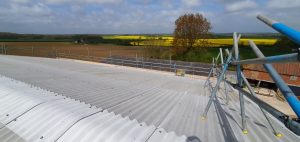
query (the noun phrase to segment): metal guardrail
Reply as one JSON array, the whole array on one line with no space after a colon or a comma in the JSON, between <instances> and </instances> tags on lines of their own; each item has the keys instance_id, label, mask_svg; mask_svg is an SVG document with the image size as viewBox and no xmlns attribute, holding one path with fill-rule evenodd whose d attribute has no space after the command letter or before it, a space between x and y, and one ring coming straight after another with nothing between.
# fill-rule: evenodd
<instances>
[{"instance_id":1,"label":"metal guardrail","mask_svg":"<svg viewBox=\"0 0 300 142\"><path fill-rule=\"evenodd\" d=\"M209 75L210 65L206 64L195 63L189 62L185 62L179 61L181 62L175 61L162 60L154 59L156 60L151 59L135 58L128 58L115 56L111 57L102 57L88 56L71 54L59 53L58 52L57 57L62 58L78 59L97 62L104 63L117 65L134 67L139 68L156 70L163 71L172 72L176 73L176 70L184 70L186 74L195 75L205 76Z\"/></svg>"}]
</instances>

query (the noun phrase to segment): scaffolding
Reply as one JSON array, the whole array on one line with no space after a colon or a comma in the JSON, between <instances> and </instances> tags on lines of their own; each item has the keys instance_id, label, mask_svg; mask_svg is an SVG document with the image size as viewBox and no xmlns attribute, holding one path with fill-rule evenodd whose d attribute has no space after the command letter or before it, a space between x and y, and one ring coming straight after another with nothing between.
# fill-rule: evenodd
<instances>
[{"instance_id":1,"label":"scaffolding","mask_svg":"<svg viewBox=\"0 0 300 142\"><path fill-rule=\"evenodd\" d=\"M243 88L244 83L245 84L250 93L251 97L256 99L256 101L272 130L277 137L281 137L282 135L275 128L272 124L267 112L268 112L274 116L275 115L281 117L282 114L275 114L274 110L272 110L265 106L265 104L256 97L257 95L246 78L241 69L241 65L250 64L262 64L273 80L279 89L298 118L300 118L300 102L299 100L270 63L279 63L296 62L300 62L300 49L297 50L297 53L288 54L275 56L265 57L253 41L249 40L249 44L254 53L256 54L257 58L253 59L241 60L240 61L238 44L242 34L237 34L236 31L233 35L233 46L231 50L226 49L227 57L226 61L223 62L222 48L220 52L216 59L213 60L213 64L207 79L204 87L209 87L210 89L211 96L206 107L202 116L202 119L205 120L211 105L216 98L217 91L220 86L221 82L224 82L225 91L226 99L226 104L228 101L228 92L226 83L228 82L226 79L225 75L230 65L235 66L236 72L236 84L231 84L239 91L239 98L242 123L242 131L245 135L248 133L246 124L245 113L244 96L246 93ZM297 31L283 24L262 15L258 15L257 18L279 32L286 36L294 42L300 45L300 32ZM294 132L299 135L300 133L300 124L294 121L289 118L283 118L286 126ZM218 66L216 64L220 54L221 58L221 63L222 65L220 71L216 74L217 80L215 85L213 86L210 80L213 75L213 70L218 70Z\"/></svg>"}]
</instances>

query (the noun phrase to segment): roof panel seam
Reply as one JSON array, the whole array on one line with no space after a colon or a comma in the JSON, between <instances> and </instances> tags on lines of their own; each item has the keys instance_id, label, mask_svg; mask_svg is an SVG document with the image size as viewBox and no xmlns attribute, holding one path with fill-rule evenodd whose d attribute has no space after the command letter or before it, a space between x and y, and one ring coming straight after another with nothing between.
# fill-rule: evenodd
<instances>
[{"instance_id":1,"label":"roof panel seam","mask_svg":"<svg viewBox=\"0 0 300 142\"><path fill-rule=\"evenodd\" d=\"M149 136L146 140L145 142L148 142L150 138L154 135L155 131L158 130L158 127L155 127L154 131L150 134L152 135L149 135Z\"/></svg>"},{"instance_id":2,"label":"roof panel seam","mask_svg":"<svg viewBox=\"0 0 300 142\"><path fill-rule=\"evenodd\" d=\"M4 127L12 122L17 120L18 118L22 117L22 116L30 111L35 108L39 106L48 102L60 100L62 99L52 99L54 100L45 101L38 104L32 107L21 114L12 120L8 122L5 124L4 125L4 126L0 128L0 129L4 128Z\"/></svg>"},{"instance_id":3,"label":"roof panel seam","mask_svg":"<svg viewBox=\"0 0 300 142\"><path fill-rule=\"evenodd\" d=\"M67 130L68 131L75 125L79 122L82 121L82 120L92 116L99 113L104 111L105 110L102 110L98 111L94 113L88 115L81 118L74 123L61 134L55 141L55 142L59 140L65 133L66 135Z\"/></svg>"}]
</instances>

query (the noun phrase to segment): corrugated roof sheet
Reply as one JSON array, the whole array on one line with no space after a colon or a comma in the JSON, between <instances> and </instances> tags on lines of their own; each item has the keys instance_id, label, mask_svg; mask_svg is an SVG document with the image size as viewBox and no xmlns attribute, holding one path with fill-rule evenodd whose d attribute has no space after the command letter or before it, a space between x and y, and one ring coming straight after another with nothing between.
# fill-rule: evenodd
<instances>
[{"instance_id":1,"label":"corrugated roof sheet","mask_svg":"<svg viewBox=\"0 0 300 142\"><path fill-rule=\"evenodd\" d=\"M220 102L215 102L208 114L208 119L204 121L199 119L209 98L206 92L203 88L204 80L187 78L174 76L173 74L161 73L124 67L76 62L69 60L63 60L10 56L0 56L0 74L14 78L69 97L75 99L97 106L123 116L128 117L132 120L136 119L140 123L144 123L148 125L153 125L157 128L153 134L148 140L158 140L153 136L159 136L158 139L172 140L173 135L182 135L186 139L198 139L202 141L299 141L299 137L295 135L287 129L278 121L272 117L276 127L284 136L278 139L269 128L268 124L264 118L257 105L247 98L246 103L246 111L249 134L245 135L242 133L240 123L239 103L235 92L231 92L230 101L229 105L225 105L223 101L223 91L221 88L218 97ZM168 135L160 136L163 132L158 129L165 129Z\"/></svg>"},{"instance_id":2,"label":"corrugated roof sheet","mask_svg":"<svg viewBox=\"0 0 300 142\"><path fill-rule=\"evenodd\" d=\"M51 93L38 88L32 89L34 91L27 92L28 90L28 86L21 82L17 81L13 81L10 79L0 76L0 93L0 122L4 124L11 122L24 113L45 102L60 99L64 97L60 96L56 96ZM2 128L1 125L0 128Z\"/></svg>"},{"instance_id":3,"label":"corrugated roof sheet","mask_svg":"<svg viewBox=\"0 0 300 142\"><path fill-rule=\"evenodd\" d=\"M45 102L37 105L29 110L18 116L12 121L6 123L6 119L1 119L0 124L5 127L0 128L0 142L6 142L45 141L50 142L54 141L69 142L79 141L86 142L113 141L134 142L132 141L144 142L149 139L153 139L152 136L156 131L164 131L159 129L154 126L148 126L144 123L139 123L135 120L130 120L128 117L124 118L120 115L116 115L100 108L96 108L81 102L68 98L63 98L59 96L55 96L54 93L49 92L43 96L46 98L54 96L57 99L49 99ZM19 97L20 102L33 101L37 99L33 96L38 96L42 93L46 93L43 90L35 88L30 88L29 85L22 83L13 81L1 76L0 81L2 83L4 82L8 84L1 84L0 86L0 90L3 94L7 94L5 98L6 102L0 104L2 108L6 108L6 111L13 115L17 112L13 110L24 110L23 105L13 100L15 97ZM153 136L157 141L168 140L181 141L185 141L184 137L178 137L177 135L164 132L163 134ZM19 93L14 92L13 88L18 88ZM4 116L5 112L0 111L0 115ZM31 95L31 98L26 98L27 95ZM3 122L7 125L2 124Z\"/></svg>"},{"instance_id":4,"label":"corrugated roof sheet","mask_svg":"<svg viewBox=\"0 0 300 142\"><path fill-rule=\"evenodd\" d=\"M87 107L87 105L83 103L76 102L70 99L62 99L41 104L21 116L14 121L6 125L6 127L18 134L20 137L24 138L28 141L35 141L39 140L48 141L55 141L66 131L73 125L78 121L101 110Z\"/></svg>"},{"instance_id":5,"label":"corrugated roof sheet","mask_svg":"<svg viewBox=\"0 0 300 142\"><path fill-rule=\"evenodd\" d=\"M145 142L152 134L155 130L155 126L146 126L146 124L140 124L135 120L131 121L128 117L126 118L122 118L121 115L116 115L113 113L109 113L105 110L104 112L96 114L81 121L76 124L59 139L58 142L71 142L78 141L87 142L116 141L130 141Z\"/></svg>"}]
</instances>

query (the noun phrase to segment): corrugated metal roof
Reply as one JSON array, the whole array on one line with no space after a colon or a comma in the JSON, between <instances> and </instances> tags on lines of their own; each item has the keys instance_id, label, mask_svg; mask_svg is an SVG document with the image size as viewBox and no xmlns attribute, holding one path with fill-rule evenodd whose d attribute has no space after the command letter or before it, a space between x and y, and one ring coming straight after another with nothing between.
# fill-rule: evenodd
<instances>
[{"instance_id":1,"label":"corrugated metal roof","mask_svg":"<svg viewBox=\"0 0 300 142\"><path fill-rule=\"evenodd\" d=\"M208 119L204 121L199 119L202 113L209 97L205 95L205 91L202 87L205 80L179 77L169 74L145 71L137 69L122 67L97 64L89 64L65 60L59 60L39 58L35 58L11 56L0 56L0 74L12 77L48 90L59 93L74 99L78 99L92 105L97 106L123 116L151 126L152 125L158 128L149 139L155 141L155 136L160 136L163 132L158 129L165 129L170 137L164 136L157 138L172 140L172 134L177 135L182 135L188 139L198 139L202 141L299 141L299 137L295 135L287 129L278 121L272 117L276 127L284 136L278 139L269 128L268 124L264 118L257 105L247 98L246 104L246 111L249 134L245 135L241 132L240 123L239 104L236 93L232 91L230 104L226 106L223 101L224 97L222 88L219 93L219 98L220 102L215 102L208 114Z\"/></svg>"},{"instance_id":2,"label":"corrugated metal roof","mask_svg":"<svg viewBox=\"0 0 300 142\"><path fill-rule=\"evenodd\" d=\"M5 127L11 130L16 133L27 141L35 141L39 140L48 141L55 141L66 131L74 124L78 121L94 113L101 111L102 110L87 107L87 105L83 103L76 102L70 99L62 99L41 104L21 116L14 121L6 125ZM13 141L15 140L10 139Z\"/></svg>"},{"instance_id":3,"label":"corrugated metal roof","mask_svg":"<svg viewBox=\"0 0 300 142\"><path fill-rule=\"evenodd\" d=\"M81 142L116 141L131 142L133 141L144 142L149 139L153 139L152 136L156 131L164 131L156 128L154 125L148 126L144 123L139 123L135 120L130 120L128 117L124 118L120 115L116 115L100 108L96 108L81 102L71 99L53 95L53 93L49 92L44 95L44 98L55 96L56 100L49 100L36 106L20 115L12 121L4 125L5 119L0 119L0 124L5 127L0 128L0 142L6 142L45 141L49 142L56 141L66 142L83 141ZM45 93L42 89L31 88L27 85L23 83L17 83L7 78L1 77L0 80L1 83L5 82L8 84L0 84L0 90L2 93L7 94L6 98L8 98L5 103L1 103L1 108L5 107L7 112L14 114L14 110L23 109L23 105L13 100L14 98L18 97L21 102L32 101L36 100L34 96L39 96L39 93ZM159 141L166 139L178 141L185 141L184 137L179 137L174 134L170 134L166 133L153 137ZM13 89L18 88L19 93L15 93ZM26 98L27 95L31 95L31 98ZM1 116L6 113L1 111Z\"/></svg>"},{"instance_id":4,"label":"corrugated metal roof","mask_svg":"<svg viewBox=\"0 0 300 142\"><path fill-rule=\"evenodd\" d=\"M123 141L130 141L145 142L152 134L155 130L155 126L146 126L146 124L140 124L135 120L131 121L128 117L126 118L122 118L121 115L116 115L113 113L109 113L105 110L104 112L96 114L81 121L77 123L58 140L58 142L71 142L78 141L87 142L118 141L122 142Z\"/></svg>"},{"instance_id":5,"label":"corrugated metal roof","mask_svg":"<svg viewBox=\"0 0 300 142\"><path fill-rule=\"evenodd\" d=\"M10 128L5 127L0 129L0 134L1 142L26 142L26 140L17 134L12 130L8 129Z\"/></svg>"},{"instance_id":6,"label":"corrugated metal roof","mask_svg":"<svg viewBox=\"0 0 300 142\"><path fill-rule=\"evenodd\" d=\"M12 80L1 76L0 83L0 114L0 122L4 124L11 122L24 113L45 102L60 99L64 97L60 96L56 96L52 94L54 93L47 92L41 89L36 88L34 87L30 93L27 93L28 85L18 81L10 81ZM0 128L2 128L1 125Z\"/></svg>"},{"instance_id":7,"label":"corrugated metal roof","mask_svg":"<svg viewBox=\"0 0 300 142\"><path fill-rule=\"evenodd\" d=\"M147 142L159 142L157 141L165 142L169 141L170 142L200 142L197 138L193 139L189 139L185 136L181 136L179 137L175 134L177 133L171 132L169 133L164 130L165 129L158 128L148 140Z\"/></svg>"}]
</instances>

